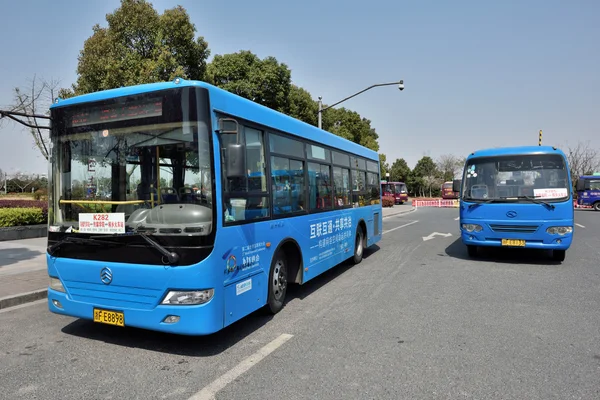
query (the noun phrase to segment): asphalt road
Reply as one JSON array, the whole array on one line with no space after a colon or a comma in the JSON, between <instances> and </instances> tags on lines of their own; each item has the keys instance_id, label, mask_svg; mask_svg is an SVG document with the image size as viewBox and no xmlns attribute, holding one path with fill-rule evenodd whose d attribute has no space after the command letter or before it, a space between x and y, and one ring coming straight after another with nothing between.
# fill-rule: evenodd
<instances>
[{"instance_id":1,"label":"asphalt road","mask_svg":"<svg viewBox=\"0 0 600 400\"><path fill-rule=\"evenodd\" d=\"M257 312L217 334L198 338L172 336L128 328L115 328L48 313L45 302L0 312L0 398L77 399L190 399L276 399L600 399L600 212L576 211L576 239L563 264L554 264L547 255L536 252L488 251L475 260L469 260L458 236L457 209L420 209L416 212L384 220L384 238L358 266L342 265L302 287L293 289L285 309L272 318ZM434 232L452 235L423 240Z\"/></svg>"}]
</instances>

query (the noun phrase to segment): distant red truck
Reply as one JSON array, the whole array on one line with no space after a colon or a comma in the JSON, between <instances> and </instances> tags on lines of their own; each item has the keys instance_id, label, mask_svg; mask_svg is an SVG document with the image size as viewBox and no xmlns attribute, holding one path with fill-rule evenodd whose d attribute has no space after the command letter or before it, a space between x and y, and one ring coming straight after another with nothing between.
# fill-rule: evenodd
<instances>
[{"instance_id":1,"label":"distant red truck","mask_svg":"<svg viewBox=\"0 0 600 400\"><path fill-rule=\"evenodd\" d=\"M402 182L390 182L382 181L381 186L382 196L390 196L395 198L395 204L402 204L408 200L408 193L406 184Z\"/></svg>"}]
</instances>

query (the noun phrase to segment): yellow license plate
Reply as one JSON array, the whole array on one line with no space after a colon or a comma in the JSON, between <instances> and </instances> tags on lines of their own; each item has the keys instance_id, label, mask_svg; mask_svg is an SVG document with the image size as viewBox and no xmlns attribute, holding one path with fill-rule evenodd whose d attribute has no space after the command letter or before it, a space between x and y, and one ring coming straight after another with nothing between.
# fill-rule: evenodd
<instances>
[{"instance_id":1,"label":"yellow license plate","mask_svg":"<svg viewBox=\"0 0 600 400\"><path fill-rule=\"evenodd\" d=\"M121 312L117 312L98 309L94 309L94 314L93 318L94 322L102 323L107 324L119 326L125 326L124 321L124 314Z\"/></svg>"},{"instance_id":2,"label":"yellow license plate","mask_svg":"<svg viewBox=\"0 0 600 400\"><path fill-rule=\"evenodd\" d=\"M526 243L526 241L521 239L502 239L502 246L507 246L524 247Z\"/></svg>"}]
</instances>

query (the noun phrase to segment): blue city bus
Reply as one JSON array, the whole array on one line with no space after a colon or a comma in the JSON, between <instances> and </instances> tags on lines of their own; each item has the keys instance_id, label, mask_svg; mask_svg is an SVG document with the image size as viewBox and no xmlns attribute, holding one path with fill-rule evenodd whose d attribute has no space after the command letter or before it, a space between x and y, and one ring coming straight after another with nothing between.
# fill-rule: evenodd
<instances>
[{"instance_id":1,"label":"blue city bus","mask_svg":"<svg viewBox=\"0 0 600 400\"><path fill-rule=\"evenodd\" d=\"M600 172L596 175L584 175L579 177L576 184L577 196L577 205L584 206L592 207L596 211L600 211Z\"/></svg>"},{"instance_id":2,"label":"blue city bus","mask_svg":"<svg viewBox=\"0 0 600 400\"><path fill-rule=\"evenodd\" d=\"M481 150L471 153L466 159L462 181L454 181L454 190L460 191L460 226L462 242L467 246L469 256L476 257L479 246L543 249L551 250L554 261L564 261L567 248L571 245L574 229L574 212L572 186L568 162L564 153L555 147L541 146L524 146Z\"/></svg>"},{"instance_id":3,"label":"blue city bus","mask_svg":"<svg viewBox=\"0 0 600 400\"><path fill-rule=\"evenodd\" d=\"M55 102L51 107L51 144L47 262L49 278L48 307L51 312L118 326L128 326L187 335L212 334L260 308L274 314L282 310L289 283L303 284L346 260L360 264L365 250L382 238L382 217L379 158L376 152L352 142L208 84L177 79L172 82L138 85L88 94ZM85 184L92 178L103 186L105 194L87 193Z\"/></svg>"}]
</instances>

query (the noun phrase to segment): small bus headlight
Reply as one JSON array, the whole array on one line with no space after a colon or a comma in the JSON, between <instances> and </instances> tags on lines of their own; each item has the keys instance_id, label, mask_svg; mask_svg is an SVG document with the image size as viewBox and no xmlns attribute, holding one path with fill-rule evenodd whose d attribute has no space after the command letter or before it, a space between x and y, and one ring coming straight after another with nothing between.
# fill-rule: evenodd
<instances>
[{"instance_id":1,"label":"small bus headlight","mask_svg":"<svg viewBox=\"0 0 600 400\"><path fill-rule=\"evenodd\" d=\"M60 279L54 277L50 277L50 282L49 287L54 290L65 293L66 292L62 283L60 280Z\"/></svg>"},{"instance_id":2,"label":"small bus headlight","mask_svg":"<svg viewBox=\"0 0 600 400\"><path fill-rule=\"evenodd\" d=\"M213 297L214 293L214 289L206 289L208 290L190 291L171 291L166 295L161 304L166 305L194 305L203 304L209 301Z\"/></svg>"},{"instance_id":3,"label":"small bus headlight","mask_svg":"<svg viewBox=\"0 0 600 400\"><path fill-rule=\"evenodd\" d=\"M462 224L463 231L464 230L468 232L481 232L483 228L480 225L476 224Z\"/></svg>"},{"instance_id":4,"label":"small bus headlight","mask_svg":"<svg viewBox=\"0 0 600 400\"><path fill-rule=\"evenodd\" d=\"M570 233L572 233L573 229L571 226L554 226L556 227L551 227L547 228L546 232L550 234L557 234L562 236L563 235Z\"/></svg>"}]
</instances>

